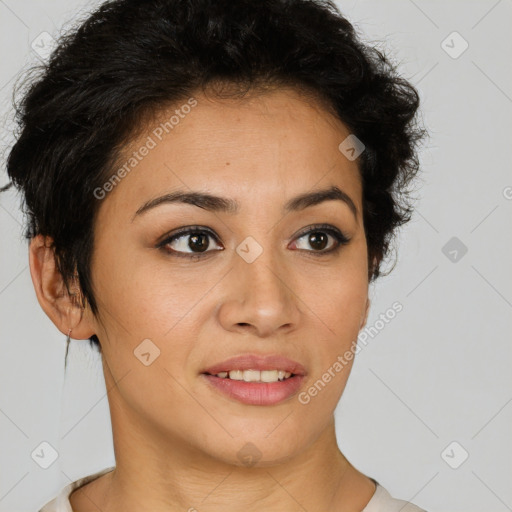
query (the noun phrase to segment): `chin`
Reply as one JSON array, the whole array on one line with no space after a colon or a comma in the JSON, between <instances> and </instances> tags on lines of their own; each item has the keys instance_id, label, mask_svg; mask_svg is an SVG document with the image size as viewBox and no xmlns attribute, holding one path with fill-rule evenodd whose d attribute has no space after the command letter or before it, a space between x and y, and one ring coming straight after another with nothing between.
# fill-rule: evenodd
<instances>
[{"instance_id":1,"label":"chin","mask_svg":"<svg viewBox=\"0 0 512 512\"><path fill-rule=\"evenodd\" d=\"M237 431L227 426L227 430L233 437L222 435L214 445L202 446L203 451L218 461L238 467L259 468L270 467L285 463L297 456L311 444L315 436L305 437L303 429L298 435L296 427L290 432L290 424L287 429L284 424L290 419L280 423L275 421L262 424L260 429L251 428L250 434L242 428Z\"/></svg>"}]
</instances>

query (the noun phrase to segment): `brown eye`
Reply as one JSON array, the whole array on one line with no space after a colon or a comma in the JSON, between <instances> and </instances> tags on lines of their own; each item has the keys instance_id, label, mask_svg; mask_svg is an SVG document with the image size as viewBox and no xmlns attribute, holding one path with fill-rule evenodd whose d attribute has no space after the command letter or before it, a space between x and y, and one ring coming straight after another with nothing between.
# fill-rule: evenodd
<instances>
[{"instance_id":1,"label":"brown eye","mask_svg":"<svg viewBox=\"0 0 512 512\"><path fill-rule=\"evenodd\" d=\"M209 235L201 234L195 234L190 236L188 243L188 247L192 250L196 249L200 252L205 252L209 245L208 238Z\"/></svg>"},{"instance_id":2,"label":"brown eye","mask_svg":"<svg viewBox=\"0 0 512 512\"><path fill-rule=\"evenodd\" d=\"M308 243L316 250L324 250L328 243L328 237L329 237L326 233L320 232L313 232L308 235Z\"/></svg>"},{"instance_id":3,"label":"brown eye","mask_svg":"<svg viewBox=\"0 0 512 512\"><path fill-rule=\"evenodd\" d=\"M192 228L182 230L174 235L168 237L157 246L170 254L178 257L199 258L204 254L213 252L213 250L208 250L211 244L210 240L213 239L217 244L217 237L209 231ZM214 250L224 250L222 248Z\"/></svg>"},{"instance_id":4,"label":"brown eye","mask_svg":"<svg viewBox=\"0 0 512 512\"><path fill-rule=\"evenodd\" d=\"M335 252L340 249L341 246L347 244L350 240L343 233L333 226L315 226L299 236L294 243L295 249L304 250L318 256ZM331 243L328 239L332 239Z\"/></svg>"}]
</instances>

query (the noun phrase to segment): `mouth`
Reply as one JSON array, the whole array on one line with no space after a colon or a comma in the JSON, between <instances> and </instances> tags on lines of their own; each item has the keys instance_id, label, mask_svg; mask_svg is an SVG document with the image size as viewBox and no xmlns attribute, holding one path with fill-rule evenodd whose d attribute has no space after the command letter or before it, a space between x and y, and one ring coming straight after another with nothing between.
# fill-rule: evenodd
<instances>
[{"instance_id":1,"label":"mouth","mask_svg":"<svg viewBox=\"0 0 512 512\"><path fill-rule=\"evenodd\" d=\"M297 375L284 370L273 369L275 370L258 370L250 369L248 370L233 370L220 372L216 374L205 373L205 374L223 379L227 379L239 381L250 382L270 383L275 382L281 382Z\"/></svg>"},{"instance_id":2,"label":"mouth","mask_svg":"<svg viewBox=\"0 0 512 512\"><path fill-rule=\"evenodd\" d=\"M306 375L306 371L300 363L278 355L262 356L250 354L236 357L215 365L203 371L201 375L212 388L226 396L239 402L250 405L274 405L289 399L298 392Z\"/></svg>"},{"instance_id":3,"label":"mouth","mask_svg":"<svg viewBox=\"0 0 512 512\"><path fill-rule=\"evenodd\" d=\"M278 379L289 378L291 374L304 376L306 373L305 369L299 362L277 354L264 355L250 354L244 354L242 355L233 357L222 362L218 363L203 370L202 373L219 376L221 378L229 378L235 380L242 380L249 382L256 378L265 382L264 379ZM277 378L275 373L277 371Z\"/></svg>"}]
</instances>

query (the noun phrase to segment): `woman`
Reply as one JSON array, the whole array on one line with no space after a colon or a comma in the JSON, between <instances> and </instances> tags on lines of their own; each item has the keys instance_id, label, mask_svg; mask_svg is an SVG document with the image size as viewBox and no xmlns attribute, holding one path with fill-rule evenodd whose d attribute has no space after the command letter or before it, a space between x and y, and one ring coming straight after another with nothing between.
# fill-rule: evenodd
<instances>
[{"instance_id":1,"label":"woman","mask_svg":"<svg viewBox=\"0 0 512 512\"><path fill-rule=\"evenodd\" d=\"M28 217L30 271L39 303L58 329L70 338L90 340L101 352L112 423L116 466L73 482L42 508L41 512L142 510L253 511L421 511L416 506L394 498L376 480L357 470L338 449L333 414L350 374L358 332L364 327L369 310L368 285L378 277L395 230L409 220L412 207L407 201L406 187L418 171L417 145L424 132L417 127L418 94L376 49L363 45L333 3L310 0L141 0L106 2L75 31L63 37L42 75L30 85L19 106L20 135L8 158L8 175L24 195Z\"/></svg>"}]
</instances>

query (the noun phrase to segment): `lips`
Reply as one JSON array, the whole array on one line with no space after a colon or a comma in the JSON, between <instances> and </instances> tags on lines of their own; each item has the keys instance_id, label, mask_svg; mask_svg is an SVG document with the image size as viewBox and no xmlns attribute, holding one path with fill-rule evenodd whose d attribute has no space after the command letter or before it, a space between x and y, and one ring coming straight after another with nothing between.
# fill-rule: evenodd
<instances>
[{"instance_id":1,"label":"lips","mask_svg":"<svg viewBox=\"0 0 512 512\"><path fill-rule=\"evenodd\" d=\"M277 405L291 399L295 395L297 394L302 386L305 377L301 375L294 375L287 379L271 383L238 381L227 378L221 378L207 374L202 374L201 377L212 389L230 399L246 405L257 406L270 406Z\"/></svg>"},{"instance_id":2,"label":"lips","mask_svg":"<svg viewBox=\"0 0 512 512\"><path fill-rule=\"evenodd\" d=\"M201 373L209 375L215 375L224 372L228 372L234 370L257 370L261 371L280 370L296 375L302 376L306 375L305 368L298 362L277 354L264 356L253 354L244 354L246 355L237 356L216 364L205 369Z\"/></svg>"}]
</instances>

